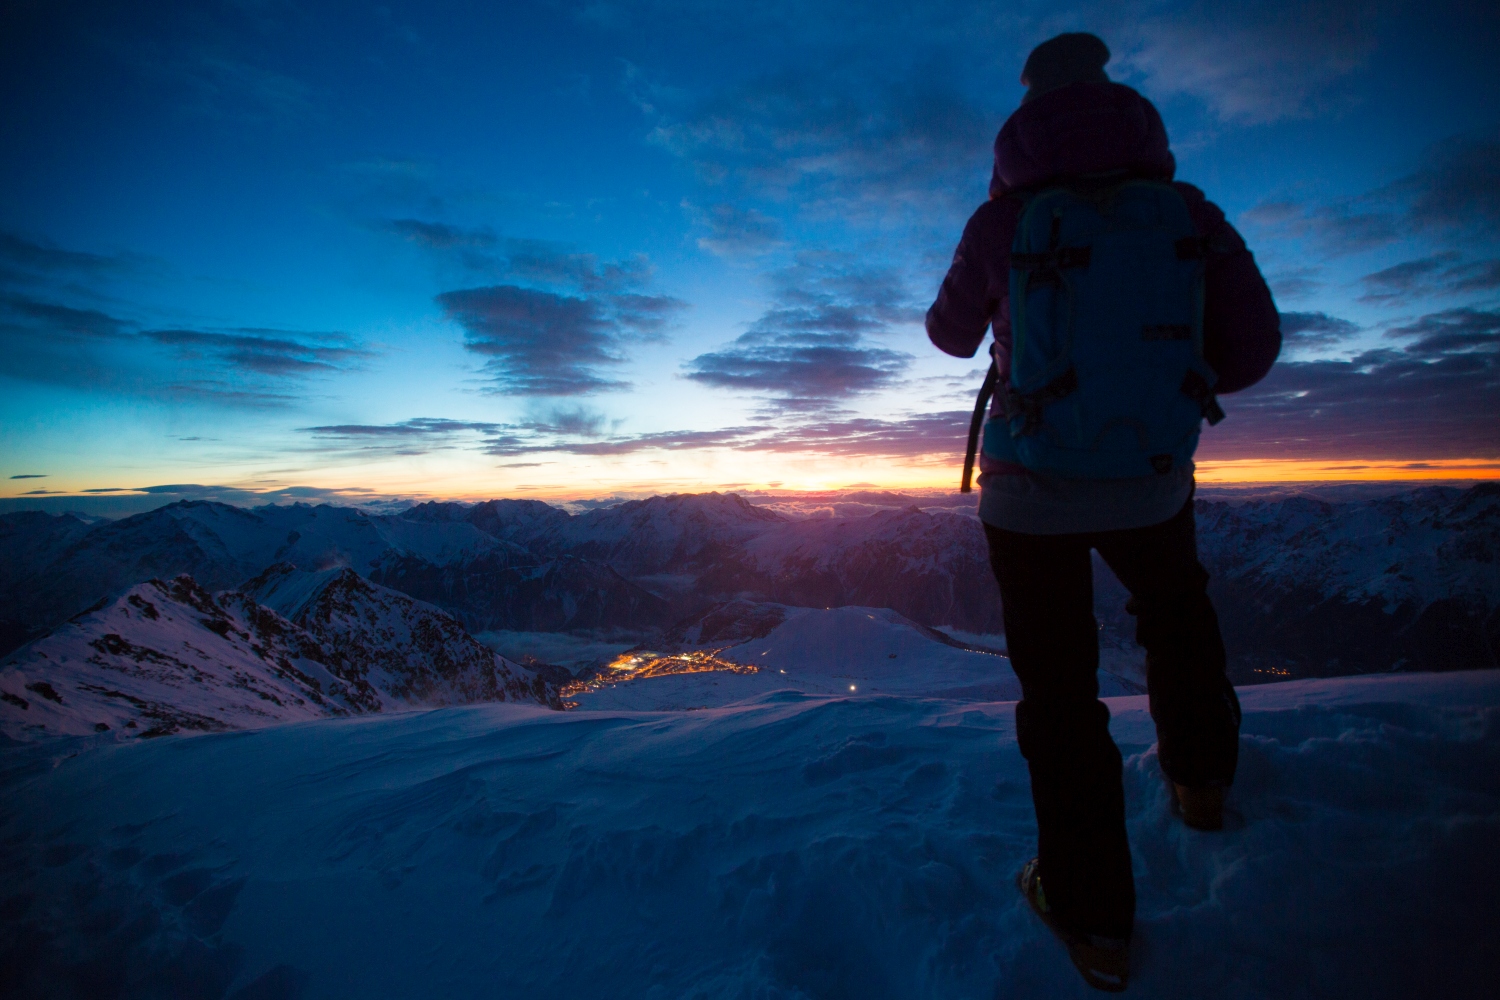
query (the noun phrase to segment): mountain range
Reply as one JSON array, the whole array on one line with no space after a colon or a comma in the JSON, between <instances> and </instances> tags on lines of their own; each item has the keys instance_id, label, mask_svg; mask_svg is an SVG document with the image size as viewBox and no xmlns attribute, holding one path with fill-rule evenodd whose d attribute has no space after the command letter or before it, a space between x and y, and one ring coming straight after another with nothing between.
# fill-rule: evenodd
<instances>
[{"instance_id":1,"label":"mountain range","mask_svg":"<svg viewBox=\"0 0 1500 1000\"><path fill-rule=\"evenodd\" d=\"M0 515L0 591L7 645L14 648L103 599L114 599L143 580L188 574L210 592L237 588L267 597L288 591L276 573L335 574L351 587L358 580L442 609L467 631L572 632L649 642L720 603L737 600L816 608L888 608L918 624L992 635L1003 631L1001 608L982 532L969 507L911 503L890 494L866 494L809 518L730 494L656 496L574 514L539 501L503 499L476 504L426 503L392 515L345 507L296 505L245 509L212 502L181 502L114 522L26 511ZM1387 670L1496 666L1500 652L1500 484L1425 488L1394 495L1337 499L1306 492L1262 498L1196 500L1201 549L1239 682ZM1097 613L1106 646L1131 647L1124 590L1097 561Z\"/></svg>"}]
</instances>

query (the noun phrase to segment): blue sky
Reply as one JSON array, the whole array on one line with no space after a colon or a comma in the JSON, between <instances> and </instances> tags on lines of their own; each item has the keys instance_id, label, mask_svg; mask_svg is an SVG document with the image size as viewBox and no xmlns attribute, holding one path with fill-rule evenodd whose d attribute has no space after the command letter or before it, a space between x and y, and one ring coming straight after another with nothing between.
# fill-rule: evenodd
<instances>
[{"instance_id":1,"label":"blue sky","mask_svg":"<svg viewBox=\"0 0 1500 1000\"><path fill-rule=\"evenodd\" d=\"M1500 16L1485 4L682 4L8 3L0 13L0 474L10 496L194 483L274 495L554 496L691 489L950 485L980 365L936 354L920 326L966 216L984 199L993 135L1020 100L1019 70L1030 47L1061 30L1094 30L1112 47L1111 77L1141 89L1164 113L1183 178L1202 186L1245 234L1273 285L1289 339L1283 362L1261 387L1225 401L1232 418L1204 436L1204 469L1230 478L1394 474L1458 463L1468 476L1500 461L1500 111Z\"/></svg>"}]
</instances>

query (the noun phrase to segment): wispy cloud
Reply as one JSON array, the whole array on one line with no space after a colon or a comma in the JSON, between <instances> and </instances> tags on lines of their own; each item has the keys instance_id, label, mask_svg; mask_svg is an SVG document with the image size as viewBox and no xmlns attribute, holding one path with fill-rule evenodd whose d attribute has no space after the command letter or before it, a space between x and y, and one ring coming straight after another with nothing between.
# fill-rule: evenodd
<instances>
[{"instance_id":1,"label":"wispy cloud","mask_svg":"<svg viewBox=\"0 0 1500 1000\"><path fill-rule=\"evenodd\" d=\"M721 257L748 257L766 253L782 245L782 226L776 219L757 210L728 203L719 203L702 210L684 200L683 206L697 226L708 231L697 239L697 246Z\"/></svg>"},{"instance_id":2,"label":"wispy cloud","mask_svg":"<svg viewBox=\"0 0 1500 1000\"><path fill-rule=\"evenodd\" d=\"M702 182L747 197L794 203L804 210L870 222L903 210L929 213L939 206L950 210L981 196L984 151L997 125L995 113L975 106L931 72L885 66L880 74L868 66L831 61L826 57L802 69L771 74L703 96L657 89L638 101L652 121L651 141L690 164ZM721 223L743 234L747 218L725 213ZM728 245L710 235L708 248ZM892 81L892 71L904 76Z\"/></svg>"},{"instance_id":3,"label":"wispy cloud","mask_svg":"<svg viewBox=\"0 0 1500 1000\"><path fill-rule=\"evenodd\" d=\"M438 305L464 329L466 349L484 358L484 368L491 392L527 396L571 396L624 387L629 383L606 376L604 370L625 363L629 344L656 338L685 304L671 297L632 294L594 297L575 297L514 285L498 285L445 292L437 297Z\"/></svg>"},{"instance_id":4,"label":"wispy cloud","mask_svg":"<svg viewBox=\"0 0 1500 1000\"><path fill-rule=\"evenodd\" d=\"M1361 279L1367 291L1360 297L1361 301L1383 304L1402 304L1418 299L1444 295L1489 291L1500 287L1500 260L1461 262L1461 255L1455 251L1445 251L1422 258L1404 262L1368 275Z\"/></svg>"},{"instance_id":5,"label":"wispy cloud","mask_svg":"<svg viewBox=\"0 0 1500 1000\"><path fill-rule=\"evenodd\" d=\"M434 259L480 275L505 278L518 283L591 294L615 293L646 288L655 273L648 256L639 253L614 262L554 241L500 236L487 227L457 225L445 222L415 218L391 218L376 221L376 229L392 234L430 254Z\"/></svg>"},{"instance_id":6,"label":"wispy cloud","mask_svg":"<svg viewBox=\"0 0 1500 1000\"><path fill-rule=\"evenodd\" d=\"M151 341L171 347L179 357L188 360L210 360L244 371L280 377L326 374L351 370L377 353L361 346L348 335L337 333L294 332L275 330L245 329L222 332L176 329L143 331L142 336Z\"/></svg>"},{"instance_id":7,"label":"wispy cloud","mask_svg":"<svg viewBox=\"0 0 1500 1000\"><path fill-rule=\"evenodd\" d=\"M1122 21L1113 71L1142 76L1145 90L1155 95L1185 94L1201 100L1220 121L1251 125L1313 116L1338 99L1337 82L1366 65L1375 50L1378 24L1395 3L1346 0L1314 0L1293 5L1226 3L1197 0L1166 6L1142 4Z\"/></svg>"},{"instance_id":8,"label":"wispy cloud","mask_svg":"<svg viewBox=\"0 0 1500 1000\"><path fill-rule=\"evenodd\" d=\"M1366 351L1350 359L1280 363L1261 384L1223 400L1231 418L1205 434L1204 457L1218 459L1260 457L1324 459L1432 459L1500 456L1500 311L1455 308L1428 315L1387 334L1404 345Z\"/></svg>"},{"instance_id":9,"label":"wispy cloud","mask_svg":"<svg viewBox=\"0 0 1500 1000\"><path fill-rule=\"evenodd\" d=\"M15 292L0 292L0 349L9 376L49 384L73 385L99 391L142 393L163 398L204 401L255 408L280 407L297 401L291 386L311 378L355 370L378 353L346 334L262 329L143 329L142 324L93 308L78 308Z\"/></svg>"},{"instance_id":10,"label":"wispy cloud","mask_svg":"<svg viewBox=\"0 0 1500 1000\"><path fill-rule=\"evenodd\" d=\"M455 448L474 450L494 457L513 458L546 454L604 457L655 451L735 450L747 452L819 454L843 457L914 457L961 452L969 417L968 410L910 415L891 419L833 417L814 415L713 429L689 429L630 434L607 432L604 416L588 409L563 407L517 423L493 423L424 418L379 425L333 425L302 428L315 439L317 449L373 455L414 455ZM534 463L508 463L505 467L523 467Z\"/></svg>"},{"instance_id":11,"label":"wispy cloud","mask_svg":"<svg viewBox=\"0 0 1500 1000\"><path fill-rule=\"evenodd\" d=\"M1348 320L1332 316L1322 312L1281 312L1280 317L1284 347L1289 351L1328 347L1357 335L1362 330L1358 325Z\"/></svg>"},{"instance_id":12,"label":"wispy cloud","mask_svg":"<svg viewBox=\"0 0 1500 1000\"><path fill-rule=\"evenodd\" d=\"M1352 198L1325 204L1315 204L1284 200L1263 202L1241 215L1242 221L1270 235L1308 239L1329 257L1363 252L1415 234L1470 233L1490 242L1500 222L1500 138L1486 135L1456 137L1431 146L1418 169L1393 183Z\"/></svg>"},{"instance_id":13,"label":"wispy cloud","mask_svg":"<svg viewBox=\"0 0 1500 1000\"><path fill-rule=\"evenodd\" d=\"M12 281L23 275L39 278L65 274L77 274L98 276L109 275L134 269L144 261L141 257L122 254L104 254L66 249L44 241L33 241L14 233L0 230L0 280Z\"/></svg>"},{"instance_id":14,"label":"wispy cloud","mask_svg":"<svg viewBox=\"0 0 1500 1000\"><path fill-rule=\"evenodd\" d=\"M902 282L893 273L860 268L841 258L804 256L796 265L776 274L773 305L728 347L698 355L685 365L685 377L709 386L760 395L771 400L769 410L824 410L854 396L890 386L907 367L911 357L869 341L870 336L885 332L901 322L915 322L919 314L907 300Z\"/></svg>"}]
</instances>

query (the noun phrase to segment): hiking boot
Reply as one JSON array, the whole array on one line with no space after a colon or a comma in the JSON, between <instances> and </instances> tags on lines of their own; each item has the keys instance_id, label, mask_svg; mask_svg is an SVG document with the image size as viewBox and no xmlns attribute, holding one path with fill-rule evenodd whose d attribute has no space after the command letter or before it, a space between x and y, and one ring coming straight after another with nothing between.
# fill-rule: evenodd
<instances>
[{"instance_id":1,"label":"hiking boot","mask_svg":"<svg viewBox=\"0 0 1500 1000\"><path fill-rule=\"evenodd\" d=\"M1039 859L1033 858L1024 865L1017 879L1018 886L1034 912L1065 946L1074 965L1088 984L1097 989L1109 992L1124 992L1128 978L1128 940L1074 932L1060 925L1048 906L1041 882Z\"/></svg>"},{"instance_id":2,"label":"hiking boot","mask_svg":"<svg viewBox=\"0 0 1500 1000\"><path fill-rule=\"evenodd\" d=\"M1223 811L1224 789L1218 785L1191 787L1169 781L1172 797L1172 811L1179 815L1187 826L1202 831L1218 831L1223 829Z\"/></svg>"}]
</instances>

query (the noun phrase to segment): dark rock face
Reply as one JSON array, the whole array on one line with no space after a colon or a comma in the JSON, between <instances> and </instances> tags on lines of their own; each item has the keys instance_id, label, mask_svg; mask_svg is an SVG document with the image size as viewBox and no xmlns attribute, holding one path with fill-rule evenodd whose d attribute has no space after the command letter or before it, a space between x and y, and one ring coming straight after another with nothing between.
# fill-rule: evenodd
<instances>
[{"instance_id":1,"label":"dark rock face","mask_svg":"<svg viewBox=\"0 0 1500 1000\"><path fill-rule=\"evenodd\" d=\"M503 658L470 636L456 618L436 607L369 582L347 567L309 575L288 564L277 564L245 586L250 593L314 636L343 671L342 676L383 694L384 701L413 707L499 701L536 701L560 709L555 687Z\"/></svg>"}]
</instances>

